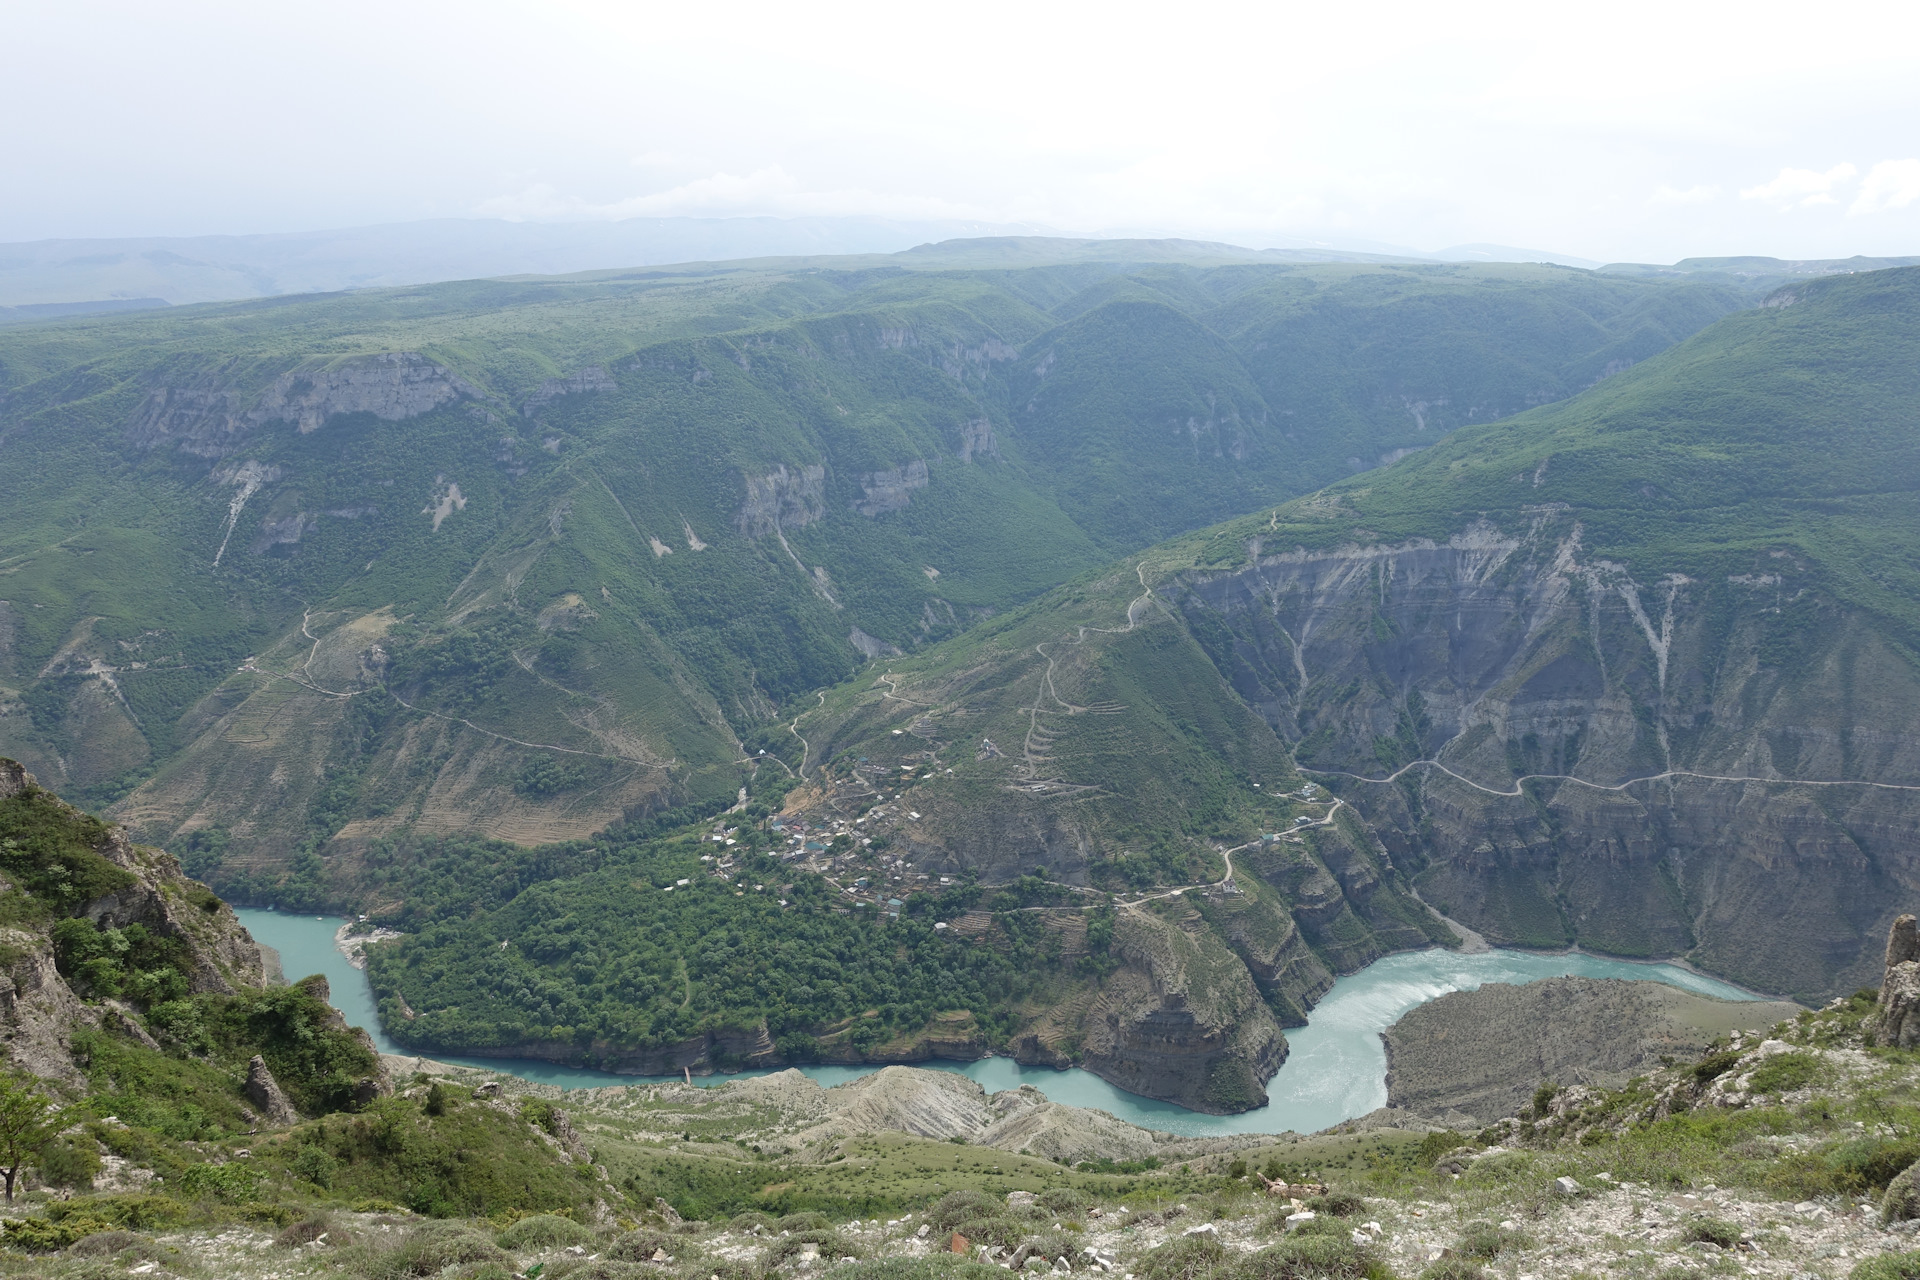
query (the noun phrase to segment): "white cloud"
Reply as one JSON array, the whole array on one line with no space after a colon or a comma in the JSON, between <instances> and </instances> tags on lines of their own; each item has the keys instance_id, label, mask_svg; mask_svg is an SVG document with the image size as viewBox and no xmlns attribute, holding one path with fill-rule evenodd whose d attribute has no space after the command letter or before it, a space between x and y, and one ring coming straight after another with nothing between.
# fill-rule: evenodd
<instances>
[{"instance_id":1,"label":"white cloud","mask_svg":"<svg viewBox=\"0 0 1920 1280\"><path fill-rule=\"evenodd\" d=\"M1723 189L1717 185L1696 185L1682 190L1663 184L1655 190L1647 203L1655 205L1686 205L1707 203L1719 197Z\"/></svg>"},{"instance_id":2,"label":"white cloud","mask_svg":"<svg viewBox=\"0 0 1920 1280\"><path fill-rule=\"evenodd\" d=\"M1858 196L1849 210L1850 214L1871 214L1905 207L1920 199L1920 157L1901 160L1882 161L1874 166L1862 183Z\"/></svg>"},{"instance_id":3,"label":"white cloud","mask_svg":"<svg viewBox=\"0 0 1920 1280\"><path fill-rule=\"evenodd\" d=\"M1851 163L1841 163L1823 173L1805 169L1783 168L1771 182L1739 191L1742 198L1761 201L1782 209L1834 203L1833 188L1857 176L1858 170Z\"/></svg>"}]
</instances>

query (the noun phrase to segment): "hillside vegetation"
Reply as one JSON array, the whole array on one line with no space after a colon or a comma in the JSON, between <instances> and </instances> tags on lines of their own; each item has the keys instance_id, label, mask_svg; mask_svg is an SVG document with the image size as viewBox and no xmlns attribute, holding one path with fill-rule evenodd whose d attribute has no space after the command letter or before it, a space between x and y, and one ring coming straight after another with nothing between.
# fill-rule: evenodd
<instances>
[{"instance_id":1,"label":"hillside vegetation","mask_svg":"<svg viewBox=\"0 0 1920 1280\"><path fill-rule=\"evenodd\" d=\"M1753 987L1814 1001L1870 980L1887 918L1916 886L1915 678L1904 629L1910 492L1917 272L1899 271L1800 285L1564 405L1458 433L1417 458L1148 551L824 693L791 722L789 758L807 781L779 802L787 826L776 838L752 804L713 833L786 853L780 865L824 877L823 909L908 932L929 913L1012 977L945 1031L896 997L873 998L868 1051L885 1059L1001 1046L1028 1061L1083 1064L1140 1091L1227 1110L1259 1096L1209 1072L1264 1071L1276 1060L1261 1019L1294 1025L1333 979L1388 951L1452 937L1428 905L1500 942L1689 959ZM375 969L415 1010L482 1007L449 976L534 917L501 912L421 931ZM546 919L629 909L611 875L501 894ZM590 999L593 982L547 971L548 986L497 990L523 1022ZM1179 1025L1174 1042L1197 1048L1228 1023L1257 1032L1154 1073L1145 1029ZM756 913L722 875L767 884L762 864L727 863L691 880ZM584 974L645 949L602 929ZM774 1038L760 1060L819 1050ZM579 1032L561 1058L604 1051ZM675 1063L713 1054L697 1037ZM1878 527L1877 545L1840 531ZM1248 1023L1248 991L1266 1011Z\"/></svg>"},{"instance_id":2,"label":"hillside vegetation","mask_svg":"<svg viewBox=\"0 0 1920 1280\"><path fill-rule=\"evenodd\" d=\"M256 901L315 902L322 882L349 883L382 840L478 834L524 845L587 837L611 824L704 813L769 780L757 753L787 754L793 711L876 656L919 650L1136 548L1427 445L1454 428L1564 396L1669 346L1742 302L1727 286L1613 281L1555 268L1154 263L1153 243L1052 248L1013 240L902 256L916 265L718 267L564 280L486 281L194 308L10 328L0 339L0 450L29 464L0 470L0 749L177 850L220 888Z\"/></svg>"}]
</instances>

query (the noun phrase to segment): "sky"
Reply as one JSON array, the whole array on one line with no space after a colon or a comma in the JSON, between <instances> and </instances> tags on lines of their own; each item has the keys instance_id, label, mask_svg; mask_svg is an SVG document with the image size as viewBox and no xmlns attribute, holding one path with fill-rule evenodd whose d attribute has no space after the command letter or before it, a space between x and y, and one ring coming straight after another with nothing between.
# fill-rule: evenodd
<instances>
[{"instance_id":1,"label":"sky","mask_svg":"<svg viewBox=\"0 0 1920 1280\"><path fill-rule=\"evenodd\" d=\"M1809 3L1316 3L1006 3L619 3L614 0L278 0L273 5L192 0L5 0L0 46L0 239L297 231L442 217L561 220L683 215L868 215L1013 224L1072 234L1174 234L1265 244L1444 246L1485 241L1615 262L1730 254L1818 257L1920 253L1920 6L1850 0Z\"/></svg>"}]
</instances>

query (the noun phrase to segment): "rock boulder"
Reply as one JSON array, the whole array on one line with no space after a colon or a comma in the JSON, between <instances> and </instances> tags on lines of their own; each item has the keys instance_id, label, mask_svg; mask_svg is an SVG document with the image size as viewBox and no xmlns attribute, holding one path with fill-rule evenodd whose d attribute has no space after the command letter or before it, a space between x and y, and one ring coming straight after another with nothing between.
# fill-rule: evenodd
<instances>
[{"instance_id":1,"label":"rock boulder","mask_svg":"<svg viewBox=\"0 0 1920 1280\"><path fill-rule=\"evenodd\" d=\"M1913 914L1897 917L1890 929L1885 958L1885 966L1872 1033L1878 1044L1909 1049L1920 1043L1920 929Z\"/></svg>"}]
</instances>

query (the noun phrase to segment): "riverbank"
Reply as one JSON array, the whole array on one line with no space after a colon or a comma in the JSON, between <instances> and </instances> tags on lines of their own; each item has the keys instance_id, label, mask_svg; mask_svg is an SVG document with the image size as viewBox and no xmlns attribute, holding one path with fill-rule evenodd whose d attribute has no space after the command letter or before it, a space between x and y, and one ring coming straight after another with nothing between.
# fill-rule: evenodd
<instances>
[{"instance_id":1,"label":"riverbank","mask_svg":"<svg viewBox=\"0 0 1920 1280\"><path fill-rule=\"evenodd\" d=\"M1682 989L1739 1001L1753 997L1735 986L1669 963L1612 959L1574 950L1555 954L1496 949L1471 954L1438 949L1395 953L1339 980L1309 1015L1308 1025L1289 1032L1290 1056L1268 1084L1269 1105L1231 1116L1210 1116L1128 1093L1085 1070L1027 1066L999 1056L968 1062L932 1061L916 1065L966 1076L992 1092L1032 1085L1054 1102L1102 1110L1142 1127L1191 1137L1317 1131L1367 1114L1387 1104L1385 1049L1380 1035L1411 1009L1453 991L1473 989L1490 982L1519 983L1560 976L1650 978ZM367 1029L383 1053L413 1055L382 1032L364 973L352 965L337 944L340 920L243 909L239 916L256 938L281 950L289 978L320 971L328 976L335 1004L350 1021ZM525 1060L432 1055L438 1059L568 1089L683 1082L681 1076L640 1077ZM882 1065L799 1067L805 1076L827 1087L882 1070ZM772 1074L770 1070L694 1078L696 1084L708 1085Z\"/></svg>"}]
</instances>

